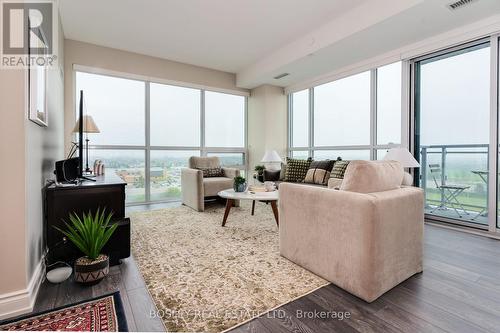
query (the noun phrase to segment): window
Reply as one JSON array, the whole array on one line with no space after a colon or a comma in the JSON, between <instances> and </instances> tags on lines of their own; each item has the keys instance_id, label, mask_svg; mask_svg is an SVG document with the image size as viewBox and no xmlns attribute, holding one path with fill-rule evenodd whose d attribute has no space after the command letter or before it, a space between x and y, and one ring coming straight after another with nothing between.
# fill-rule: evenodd
<instances>
[{"instance_id":1,"label":"window","mask_svg":"<svg viewBox=\"0 0 500 333\"><path fill-rule=\"evenodd\" d=\"M289 95L289 116L291 120L289 126L289 156L297 156L306 157L312 154L316 160L341 158L345 160L359 159L363 160L376 159L381 159L391 144L401 143L402 83L402 62L397 62L327 83L294 93ZM312 141L309 139L310 133L314 133ZM310 96L313 96L313 102L309 103Z\"/></svg>"},{"instance_id":2,"label":"window","mask_svg":"<svg viewBox=\"0 0 500 333\"><path fill-rule=\"evenodd\" d=\"M181 168L188 166L188 159L192 156L199 156L201 151L183 151L161 150L152 150L150 154L150 165L151 201L171 199L178 199L181 195Z\"/></svg>"},{"instance_id":3,"label":"window","mask_svg":"<svg viewBox=\"0 0 500 333\"><path fill-rule=\"evenodd\" d=\"M205 94L205 145L208 147L245 147L245 98L242 96L233 95L222 93L206 91Z\"/></svg>"},{"instance_id":4,"label":"window","mask_svg":"<svg viewBox=\"0 0 500 333\"><path fill-rule=\"evenodd\" d=\"M323 160L327 159L331 160L335 160L339 157L344 160L370 160L370 150L314 150L314 160Z\"/></svg>"},{"instance_id":5,"label":"window","mask_svg":"<svg viewBox=\"0 0 500 333\"><path fill-rule=\"evenodd\" d=\"M443 218L486 228L488 224L488 198L489 188L488 178L497 176L488 167L490 143L490 119L491 51L490 44L485 42L443 54L433 55L415 62L416 116L416 149L419 153L421 175L419 185L425 190L426 204L426 213L433 218ZM445 186L454 185L453 192Z\"/></svg>"},{"instance_id":6,"label":"window","mask_svg":"<svg viewBox=\"0 0 500 333\"><path fill-rule=\"evenodd\" d=\"M397 62L377 69L377 144L388 144L390 143L397 144L401 143L401 115L402 111L401 104L401 93L402 73L401 62Z\"/></svg>"},{"instance_id":7,"label":"window","mask_svg":"<svg viewBox=\"0 0 500 333\"><path fill-rule=\"evenodd\" d=\"M95 145L124 145L145 146L145 82L80 72L76 72L76 111L78 108L80 89L84 91L84 113L92 116L101 132L97 134L89 134L90 144Z\"/></svg>"},{"instance_id":8,"label":"window","mask_svg":"<svg viewBox=\"0 0 500 333\"><path fill-rule=\"evenodd\" d=\"M243 167L245 163L245 155L242 153L207 153L207 156L218 156L220 160L220 162L222 166L233 167Z\"/></svg>"},{"instance_id":9,"label":"window","mask_svg":"<svg viewBox=\"0 0 500 333\"><path fill-rule=\"evenodd\" d=\"M101 133L90 134L89 166L97 159L102 160L106 167L106 173L114 172L127 182L126 193L126 203L139 203L157 201L178 200L181 196L180 175L182 167L188 167L189 156L220 156L222 166L238 167L245 175L246 163L246 97L197 89L81 72L76 72L77 104L80 89L84 91L85 113L92 115Z\"/></svg>"},{"instance_id":10,"label":"window","mask_svg":"<svg viewBox=\"0 0 500 333\"><path fill-rule=\"evenodd\" d=\"M105 149L91 149L89 152L89 159L91 166L95 160L101 160L105 166L105 173L115 173L127 183L126 190L126 203L145 202L145 150L131 150L119 149L113 150Z\"/></svg>"},{"instance_id":11,"label":"window","mask_svg":"<svg viewBox=\"0 0 500 333\"><path fill-rule=\"evenodd\" d=\"M150 87L151 137L151 146L173 146L196 147L200 146L200 114L201 110L200 106L201 94L201 90L160 84L151 83Z\"/></svg>"},{"instance_id":12,"label":"window","mask_svg":"<svg viewBox=\"0 0 500 333\"><path fill-rule=\"evenodd\" d=\"M304 90L299 92L292 94L292 106L293 104L292 113L292 143L293 147L309 147L309 90Z\"/></svg>"},{"instance_id":13,"label":"window","mask_svg":"<svg viewBox=\"0 0 500 333\"><path fill-rule=\"evenodd\" d=\"M314 143L315 147L324 146L370 145L370 72L365 72L350 77L318 86L314 88Z\"/></svg>"}]
</instances>

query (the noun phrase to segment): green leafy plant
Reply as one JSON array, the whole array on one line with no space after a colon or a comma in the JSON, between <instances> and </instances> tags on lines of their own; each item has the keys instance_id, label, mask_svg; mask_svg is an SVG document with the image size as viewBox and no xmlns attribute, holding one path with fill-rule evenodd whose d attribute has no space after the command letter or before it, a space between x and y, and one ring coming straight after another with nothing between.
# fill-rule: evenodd
<instances>
[{"instance_id":1,"label":"green leafy plant","mask_svg":"<svg viewBox=\"0 0 500 333\"><path fill-rule=\"evenodd\" d=\"M247 180L243 177L239 176L235 177L234 178L234 184L236 185L240 185L245 183L246 181Z\"/></svg>"},{"instance_id":2,"label":"green leafy plant","mask_svg":"<svg viewBox=\"0 0 500 333\"><path fill-rule=\"evenodd\" d=\"M265 166L263 165L256 165L254 169L259 175L262 174L265 169Z\"/></svg>"},{"instance_id":3,"label":"green leafy plant","mask_svg":"<svg viewBox=\"0 0 500 333\"><path fill-rule=\"evenodd\" d=\"M93 216L89 210L88 214L83 213L83 218L81 218L75 213L70 214L69 219L71 223L64 222L66 226L67 230L63 230L54 226L59 231L63 234L85 255L90 259L95 260L101 253L102 248L105 246L109 239L116 229L118 225L114 224L110 226L109 223L112 217L113 212L106 214L104 208L101 213L100 208Z\"/></svg>"}]
</instances>

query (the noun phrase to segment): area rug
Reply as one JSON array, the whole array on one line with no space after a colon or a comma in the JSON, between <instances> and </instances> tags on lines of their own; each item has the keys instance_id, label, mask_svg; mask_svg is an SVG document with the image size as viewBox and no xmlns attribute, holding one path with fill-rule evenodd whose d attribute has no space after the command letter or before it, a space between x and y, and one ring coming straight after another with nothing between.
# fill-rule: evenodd
<instances>
[{"instance_id":1,"label":"area rug","mask_svg":"<svg viewBox=\"0 0 500 333\"><path fill-rule=\"evenodd\" d=\"M168 331L181 332L220 332L260 315L278 306L289 302L327 284L324 280L279 255L279 235L270 205L256 202L255 215L251 215L249 202L242 202L242 206L231 209L226 226L221 226L224 210L223 206L208 207L204 212L197 212L185 206L132 214L132 251L150 293L157 307L157 315L161 317Z\"/></svg>"},{"instance_id":2,"label":"area rug","mask_svg":"<svg viewBox=\"0 0 500 333\"><path fill-rule=\"evenodd\" d=\"M0 331L76 331L99 332L129 331L128 330L119 292L75 304L69 305L32 315L17 318L6 323L1 323L0 327Z\"/></svg>"}]
</instances>

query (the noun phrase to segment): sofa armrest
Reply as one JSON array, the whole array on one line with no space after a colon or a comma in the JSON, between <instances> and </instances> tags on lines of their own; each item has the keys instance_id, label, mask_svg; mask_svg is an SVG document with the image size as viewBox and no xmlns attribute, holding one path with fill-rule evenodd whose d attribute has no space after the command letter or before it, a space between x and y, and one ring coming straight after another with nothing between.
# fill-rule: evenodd
<instances>
[{"instance_id":1,"label":"sofa armrest","mask_svg":"<svg viewBox=\"0 0 500 333\"><path fill-rule=\"evenodd\" d=\"M199 211L204 211L204 198L203 177L203 173L201 170L188 168L183 168L181 171L181 178L182 200L183 204L192 208Z\"/></svg>"},{"instance_id":2,"label":"sofa armrest","mask_svg":"<svg viewBox=\"0 0 500 333\"><path fill-rule=\"evenodd\" d=\"M338 286L369 302L373 300L408 277L422 270L423 200L421 189L409 188L366 194L286 183L281 183L280 188L279 212L280 216L280 254L303 267L332 282Z\"/></svg>"},{"instance_id":3,"label":"sofa armrest","mask_svg":"<svg viewBox=\"0 0 500 333\"><path fill-rule=\"evenodd\" d=\"M235 168L222 167L223 173L224 171L224 176L228 178L234 179L235 177L240 176L240 170Z\"/></svg>"}]
</instances>

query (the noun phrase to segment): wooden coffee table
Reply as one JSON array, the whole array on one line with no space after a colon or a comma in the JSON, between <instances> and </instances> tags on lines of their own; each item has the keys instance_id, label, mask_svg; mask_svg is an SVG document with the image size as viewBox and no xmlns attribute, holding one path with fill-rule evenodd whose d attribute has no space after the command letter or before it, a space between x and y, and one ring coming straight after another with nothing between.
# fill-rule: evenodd
<instances>
[{"instance_id":1,"label":"wooden coffee table","mask_svg":"<svg viewBox=\"0 0 500 333\"><path fill-rule=\"evenodd\" d=\"M226 202L226 206L222 224L223 228L225 226L230 210L234 205L235 200L252 200L252 210L251 214L254 215L255 205L255 201L261 201L270 202L277 226L279 227L279 218L278 213L277 202L279 198L279 192L278 190L270 192L257 192L253 193L249 192L236 192L232 189L219 191L218 195L223 198L227 199Z\"/></svg>"}]
</instances>

